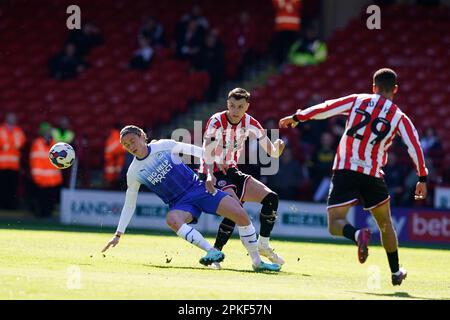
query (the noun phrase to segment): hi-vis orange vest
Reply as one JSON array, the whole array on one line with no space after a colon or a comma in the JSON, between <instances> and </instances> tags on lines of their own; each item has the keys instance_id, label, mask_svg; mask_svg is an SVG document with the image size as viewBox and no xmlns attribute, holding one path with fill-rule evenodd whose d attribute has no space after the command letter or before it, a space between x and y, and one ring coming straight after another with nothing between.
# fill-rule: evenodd
<instances>
[{"instance_id":1,"label":"hi-vis orange vest","mask_svg":"<svg viewBox=\"0 0 450 320\"><path fill-rule=\"evenodd\" d=\"M301 19L300 10L301 0L272 0L275 11L275 31L300 31L301 25Z\"/></svg>"},{"instance_id":2,"label":"hi-vis orange vest","mask_svg":"<svg viewBox=\"0 0 450 320\"><path fill-rule=\"evenodd\" d=\"M40 187L53 187L61 185L63 181L61 170L54 167L51 163L49 159L48 154L55 141L51 140L48 144L43 137L38 137L33 141L30 152L30 165L32 178L34 183Z\"/></svg>"},{"instance_id":3,"label":"hi-vis orange vest","mask_svg":"<svg viewBox=\"0 0 450 320\"><path fill-rule=\"evenodd\" d=\"M20 150L25 142L25 136L22 130L18 126L10 127L7 124L0 126L0 170L19 170L20 164Z\"/></svg>"},{"instance_id":4,"label":"hi-vis orange vest","mask_svg":"<svg viewBox=\"0 0 450 320\"><path fill-rule=\"evenodd\" d=\"M109 182L113 182L119 179L121 171L123 167L125 159L125 151L120 142L120 134L119 130L113 130L107 140L105 145L104 156L105 161L104 174L105 179Z\"/></svg>"}]
</instances>

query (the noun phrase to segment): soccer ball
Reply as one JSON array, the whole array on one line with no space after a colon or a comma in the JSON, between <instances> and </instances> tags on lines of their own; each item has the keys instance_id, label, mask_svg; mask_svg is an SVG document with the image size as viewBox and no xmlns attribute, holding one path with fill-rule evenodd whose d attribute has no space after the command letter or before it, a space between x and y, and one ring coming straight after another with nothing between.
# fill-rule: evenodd
<instances>
[{"instance_id":1,"label":"soccer ball","mask_svg":"<svg viewBox=\"0 0 450 320\"><path fill-rule=\"evenodd\" d=\"M52 146L49 152L49 157L50 161L56 168L61 169L65 169L70 167L73 163L75 159L75 152L72 146L66 143L59 142Z\"/></svg>"}]
</instances>

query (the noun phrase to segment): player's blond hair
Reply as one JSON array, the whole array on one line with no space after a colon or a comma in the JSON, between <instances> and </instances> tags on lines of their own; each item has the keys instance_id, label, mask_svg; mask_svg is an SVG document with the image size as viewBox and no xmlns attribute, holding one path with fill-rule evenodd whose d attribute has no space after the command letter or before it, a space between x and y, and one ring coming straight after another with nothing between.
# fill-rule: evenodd
<instances>
[{"instance_id":1,"label":"player's blond hair","mask_svg":"<svg viewBox=\"0 0 450 320\"><path fill-rule=\"evenodd\" d=\"M130 133L138 136L142 136L145 138L146 142L148 138L145 132L140 128L134 125L126 125L120 132L120 141L126 135Z\"/></svg>"}]
</instances>

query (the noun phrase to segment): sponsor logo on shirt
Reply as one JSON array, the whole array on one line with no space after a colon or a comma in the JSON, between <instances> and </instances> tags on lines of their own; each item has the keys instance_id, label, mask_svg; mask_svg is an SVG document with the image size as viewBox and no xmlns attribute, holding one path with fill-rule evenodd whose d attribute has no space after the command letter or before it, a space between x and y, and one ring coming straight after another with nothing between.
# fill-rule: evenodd
<instances>
[{"instance_id":1,"label":"sponsor logo on shirt","mask_svg":"<svg viewBox=\"0 0 450 320\"><path fill-rule=\"evenodd\" d=\"M166 177L166 175L170 172L173 167L169 160L165 159L162 163L157 166L154 171L150 172L150 175L146 178L154 185L155 185L162 182ZM160 154L157 154L158 159L160 156Z\"/></svg>"}]
</instances>

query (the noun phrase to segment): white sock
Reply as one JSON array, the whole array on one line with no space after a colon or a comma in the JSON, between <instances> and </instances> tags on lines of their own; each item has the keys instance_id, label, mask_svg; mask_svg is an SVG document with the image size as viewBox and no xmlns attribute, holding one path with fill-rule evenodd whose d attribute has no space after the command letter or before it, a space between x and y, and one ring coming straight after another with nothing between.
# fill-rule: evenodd
<instances>
[{"instance_id":1,"label":"white sock","mask_svg":"<svg viewBox=\"0 0 450 320\"><path fill-rule=\"evenodd\" d=\"M239 235L242 242L244 246L247 250L251 258L254 265L259 265L261 262L261 258L258 251L258 246L255 228L254 227L252 223L250 225L246 226L238 226Z\"/></svg>"},{"instance_id":2,"label":"white sock","mask_svg":"<svg viewBox=\"0 0 450 320\"><path fill-rule=\"evenodd\" d=\"M176 233L177 235L187 241L205 251L208 251L213 248L211 244L207 242L204 238L198 231L191 227L186 224L183 224Z\"/></svg>"},{"instance_id":3,"label":"white sock","mask_svg":"<svg viewBox=\"0 0 450 320\"><path fill-rule=\"evenodd\" d=\"M258 243L259 247L265 247L265 248L269 247L269 243L270 237L264 237L260 235L259 235L258 239Z\"/></svg>"},{"instance_id":4,"label":"white sock","mask_svg":"<svg viewBox=\"0 0 450 320\"><path fill-rule=\"evenodd\" d=\"M360 233L360 230L357 230L355 233L355 241L357 242L358 241L358 237Z\"/></svg>"}]
</instances>

